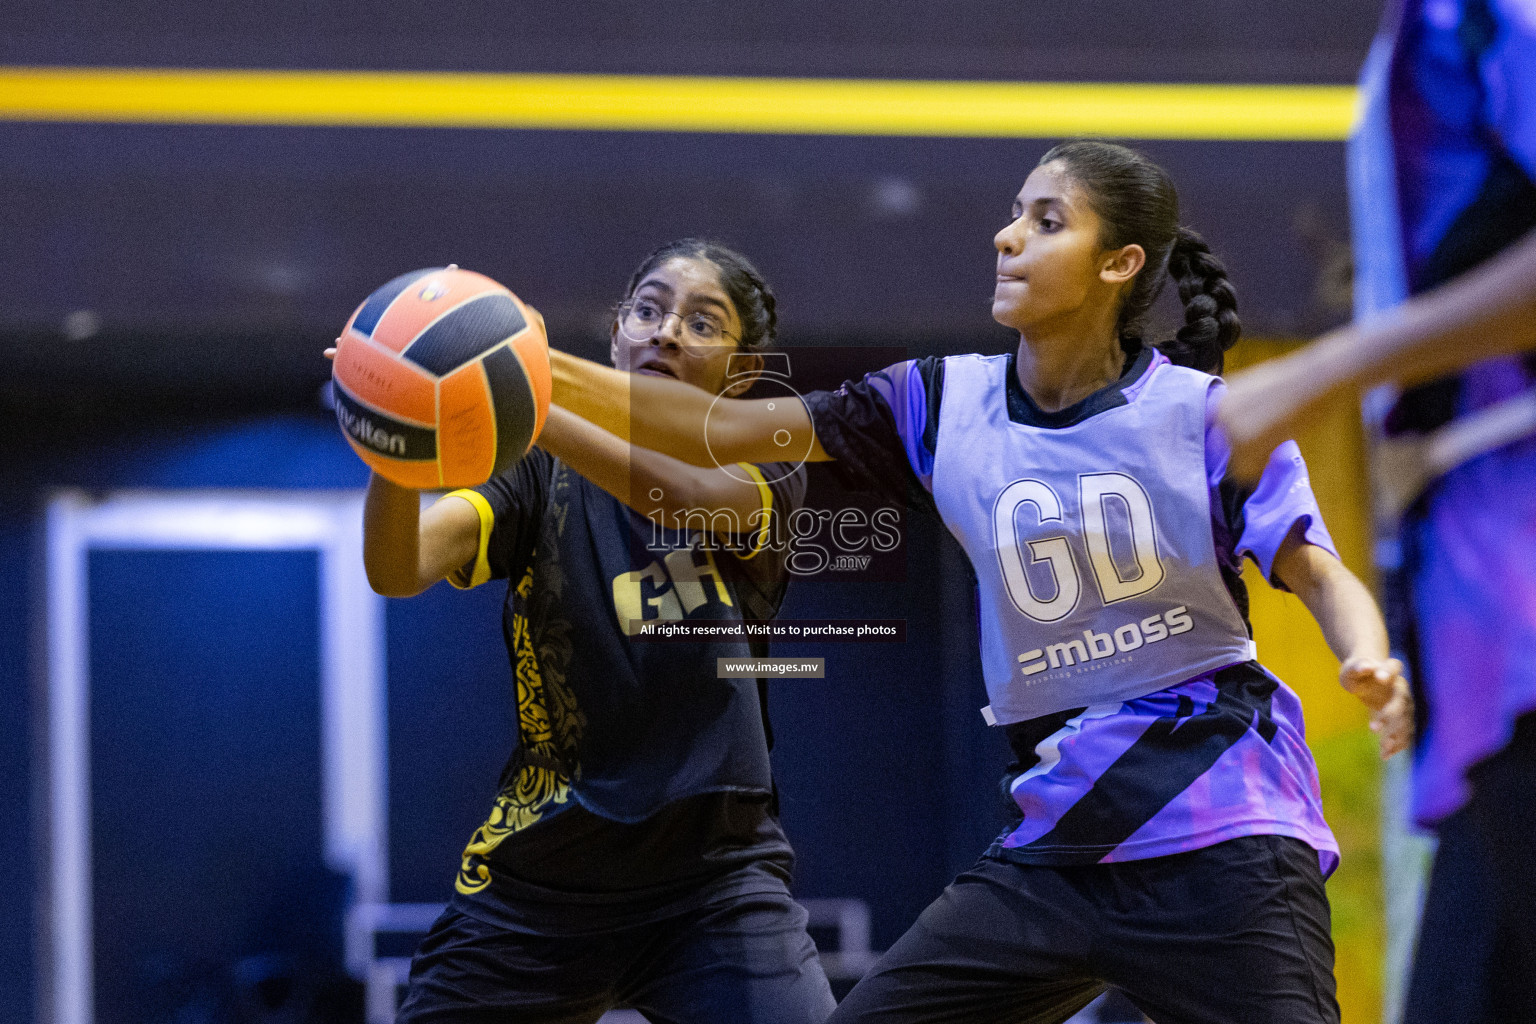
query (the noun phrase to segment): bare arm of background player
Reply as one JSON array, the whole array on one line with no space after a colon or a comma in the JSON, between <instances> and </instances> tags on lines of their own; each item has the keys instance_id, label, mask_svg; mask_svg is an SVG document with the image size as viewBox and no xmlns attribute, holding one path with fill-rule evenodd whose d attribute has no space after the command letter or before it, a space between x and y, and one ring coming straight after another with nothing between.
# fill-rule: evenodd
<instances>
[{"instance_id":1,"label":"bare arm of background player","mask_svg":"<svg viewBox=\"0 0 1536 1024\"><path fill-rule=\"evenodd\" d=\"M653 450L635 445L557 405L551 405L538 443L584 477L631 508L664 525L681 528L688 513L702 513L712 525L714 513L728 512L724 519L741 525L740 533L750 533L763 524L758 521L766 503L755 481L738 479L712 463L706 466L692 465ZM698 391L687 384L679 385L684 391Z\"/></svg>"},{"instance_id":2,"label":"bare arm of background player","mask_svg":"<svg viewBox=\"0 0 1536 1024\"><path fill-rule=\"evenodd\" d=\"M1389 757L1406 747L1413 734L1413 704L1400 662L1391 658L1386 627L1374 599L1358 578L1331 553L1301 539L1302 531L1294 528L1274 560L1274 576L1301 599L1318 623L1332 651L1341 660L1340 684L1360 699L1372 711L1370 728L1378 734L1382 758Z\"/></svg>"},{"instance_id":3,"label":"bare arm of background player","mask_svg":"<svg viewBox=\"0 0 1536 1024\"><path fill-rule=\"evenodd\" d=\"M554 350L550 351L554 403L622 439L696 466L714 467L738 462L759 463L784 460L787 453L809 452L808 461L831 460L815 438L810 416L801 402L778 399L721 399L684 383L659 377L633 375Z\"/></svg>"},{"instance_id":4,"label":"bare arm of background player","mask_svg":"<svg viewBox=\"0 0 1536 1024\"><path fill-rule=\"evenodd\" d=\"M1231 470L1245 481L1258 478L1273 447L1292 435L1332 397L1389 382L1407 386L1429 380L1487 358L1536 347L1536 232L1531 232L1504 252L1479 267L1380 316L1349 325L1288 356L1233 375L1219 413L1220 424L1233 446Z\"/></svg>"}]
</instances>

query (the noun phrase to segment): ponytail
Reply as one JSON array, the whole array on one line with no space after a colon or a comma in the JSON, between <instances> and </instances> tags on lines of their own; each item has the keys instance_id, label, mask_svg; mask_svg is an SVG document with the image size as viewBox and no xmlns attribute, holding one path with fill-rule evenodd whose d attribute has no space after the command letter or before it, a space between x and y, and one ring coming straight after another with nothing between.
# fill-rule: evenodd
<instances>
[{"instance_id":1,"label":"ponytail","mask_svg":"<svg viewBox=\"0 0 1536 1024\"><path fill-rule=\"evenodd\" d=\"M1179 297L1184 307L1185 323L1173 338L1156 346L1175 364L1189 366L1207 373L1221 374L1224 364L1224 352L1237 341L1241 333L1236 297L1223 265L1200 235L1187 227L1179 227L1168 259L1168 273L1177 285Z\"/></svg>"},{"instance_id":2,"label":"ponytail","mask_svg":"<svg viewBox=\"0 0 1536 1024\"><path fill-rule=\"evenodd\" d=\"M1169 278L1175 282L1185 310L1185 323L1174 338L1154 345L1174 363L1217 375L1223 369L1223 353L1237 341L1241 330L1234 290L1219 259L1197 232L1181 226L1176 189L1165 171L1142 154L1122 145L1092 140L1077 140L1056 145L1042 157L1039 164L1061 161L1070 177L1082 188L1102 223L1100 245L1109 250L1137 243L1146 253L1146 264L1123 295L1115 326L1122 347L1130 354L1139 348L1151 308Z\"/></svg>"}]
</instances>

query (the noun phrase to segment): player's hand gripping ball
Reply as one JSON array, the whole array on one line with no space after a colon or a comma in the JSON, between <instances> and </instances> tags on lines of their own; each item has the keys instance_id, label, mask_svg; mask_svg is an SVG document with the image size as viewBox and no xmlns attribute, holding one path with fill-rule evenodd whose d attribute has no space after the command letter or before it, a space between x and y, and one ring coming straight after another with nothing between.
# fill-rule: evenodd
<instances>
[{"instance_id":1,"label":"player's hand gripping ball","mask_svg":"<svg viewBox=\"0 0 1536 1024\"><path fill-rule=\"evenodd\" d=\"M483 275L453 267L424 269L401 275L371 294L353 314L336 345L333 374L336 411L342 431L355 451L375 471L396 484L415 489L455 488L479 484L516 463L531 447L543 426L551 395L547 340L542 318L508 289Z\"/></svg>"}]
</instances>

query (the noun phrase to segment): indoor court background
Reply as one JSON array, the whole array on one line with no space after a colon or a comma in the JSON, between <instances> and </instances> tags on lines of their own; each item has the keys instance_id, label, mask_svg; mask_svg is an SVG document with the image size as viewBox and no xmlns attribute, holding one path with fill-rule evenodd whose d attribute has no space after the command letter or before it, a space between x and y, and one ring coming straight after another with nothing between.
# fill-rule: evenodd
<instances>
[{"instance_id":1,"label":"indoor court background","mask_svg":"<svg viewBox=\"0 0 1536 1024\"><path fill-rule=\"evenodd\" d=\"M457 4L170 1L137 4L9 2L0 32L0 702L0 1021L51 1021L60 972L52 914L59 898L49 723L51 581L47 509L63 493L86 508L120 492L335 493L366 482L324 405L322 350L369 290L404 269L455 262L499 279L545 312L555 345L604 360L609 312L635 262L658 242L690 233L715 237L747 252L774 285L797 388L825 386L907 356L1009 348L1013 340L987 318L995 231L1038 154L1060 136L1107 131L1146 150L1178 183L1185 217L1227 262L1249 336L1228 367L1262 359L1344 320L1350 307L1344 148L1352 84L1381 14L1377 0L1062 4L884 3ZM85 556L88 786L95 1018L103 1023L225 1019L213 1008L232 985L307 984L337 1021L362 1019L340 956L348 881L325 856L320 671L325 640L313 550L97 550ZM968 570L941 527L909 516L897 582L809 578L792 587L785 617L905 617L907 644L826 644L827 678L774 684L775 766L803 898L860 898L870 907L873 948L883 950L1000 829L1005 744L982 724ZM414 600L381 602L387 894L395 903L446 900L463 843L483 818L512 737L497 587L460 595L441 586ZM750 119L676 131L647 108L599 125L502 116L465 128L419 73L790 77L821 81L833 108L847 79L1203 85L1244 109L1292 109L1293 118L1194 117L1176 93L1076 93L1050 101L1056 120L1002 118L989 130L816 119L766 129ZM1335 664L1298 601L1249 578L1259 645L1267 664L1301 693L1344 865L1330 882L1344 1021L1376 1022L1391 1010L1381 863L1381 773L1362 711L1335 684ZM1363 444L1355 411L1337 407L1300 438L1329 525L1349 566L1370 577ZM284 71L379 72L383 78L323 77L296 107L262 107ZM1127 126L1116 107L1151 96L1167 115ZM401 87L425 97L408 117L379 97ZM844 501L831 479L815 474L812 502ZM146 68L194 72L147 89ZM1243 85L1322 90L1231 92ZM231 86L217 71L252 72Z\"/></svg>"}]
</instances>

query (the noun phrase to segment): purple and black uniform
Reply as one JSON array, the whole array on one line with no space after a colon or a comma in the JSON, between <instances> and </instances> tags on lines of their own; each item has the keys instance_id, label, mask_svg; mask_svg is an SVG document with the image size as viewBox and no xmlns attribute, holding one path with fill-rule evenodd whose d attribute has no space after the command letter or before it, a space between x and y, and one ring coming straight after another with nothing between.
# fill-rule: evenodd
<instances>
[{"instance_id":1,"label":"purple and black uniform","mask_svg":"<svg viewBox=\"0 0 1536 1024\"><path fill-rule=\"evenodd\" d=\"M1476 0L1406 3L1396 38L1378 43L1381 68L1365 84L1377 94L1383 123L1366 128L1390 129L1390 157L1368 161L1357 144L1355 160L1388 165L1356 168L1358 174L1390 173L1397 204L1372 203L1357 188L1356 206L1371 205L1370 217L1357 212L1358 251L1372 253L1364 271L1376 278L1372 306L1386 306L1460 276L1536 228L1536 18L1529 5ZM1536 486L1536 437L1477 458L1439 479L1404 529L1413 557L1417 680L1431 710L1416 751L1414 815L1430 827L1465 804L1471 792L1465 773L1509 742L1517 717L1536 708ZM1423 432L1536 387L1536 356L1495 358L1404 393L1385 422L1389 433Z\"/></svg>"},{"instance_id":2,"label":"purple and black uniform","mask_svg":"<svg viewBox=\"0 0 1536 1024\"><path fill-rule=\"evenodd\" d=\"M1440 843L1424 915L1406 1021L1452 1022L1491 1019L1535 1019L1536 917L1536 736L1536 436L1468 460L1438 479L1407 515L1400 531L1402 563L1387 574L1395 643L1409 655L1420 715L1413 774L1413 815L1420 824L1438 830ZM1522 0L1406 0L1393 10L1361 77L1365 113L1349 148L1358 314L1371 315L1464 274L1536 229L1536 9ZM1404 393L1383 425L1390 434L1428 432L1462 416L1536 388L1536 354L1488 360Z\"/></svg>"},{"instance_id":3,"label":"purple and black uniform","mask_svg":"<svg viewBox=\"0 0 1536 1024\"><path fill-rule=\"evenodd\" d=\"M1210 423L1222 385L1142 347L1117 382L1059 413L1040 411L1019 385L1012 356L908 361L806 399L818 436L844 483L903 499L909 489L959 537L976 565L993 522L1000 531L1014 523L1009 496L1034 505L1039 528L1062 537L998 543L998 561L1010 547L1031 552L1005 582L1013 604L1044 632L1019 632L1003 658L988 659L987 646L1010 642L1001 625L989 632L989 601L981 599L984 665L994 709L1053 676L1065 687L1105 688L1105 674L1165 671L1176 642L1162 626L1197 605L1202 571L1218 593L1197 606L1224 623L1172 625L1173 632L1210 636L1188 656L1211 666L1210 651L1233 650L1230 660L1124 698L1083 702L1019 721L1000 715L1016 757L1010 790L1022 819L993 844L976 868L957 879L837 1012L836 1020L1059 1020L1112 983L1155 1018L1187 1020L1337 1020L1323 878L1338 862L1338 847L1322 816L1316 768L1304 742L1301 706L1296 694L1252 659L1240 562L1250 556L1269 577L1281 545L1293 534L1333 552L1295 444L1278 448L1256 489L1242 488L1226 477L1227 447ZM1000 434L1018 427L1083 459L1139 406L1180 412L1188 442L1178 449L1152 435L1145 445L1175 453L1152 469L1115 472L1117 452L1078 466L1009 465L1005 437L983 447L971 436L946 451L946 431L962 431L971 409L990 402L1003 418ZM945 488L976 488L954 472L965 450L980 450L1016 482L955 500ZM1058 623L1074 623L1084 641L1032 645ZM1093 479L1108 517L1068 493L1075 474L1085 496ZM943 413L951 388L972 388L953 401L965 403L965 417ZM1075 566L1094 566L1087 582L1067 581ZM1073 536L1074 514L1090 518L1080 537ZM987 565L977 567L979 587L990 585ZM1185 479L1174 488L1152 474Z\"/></svg>"}]
</instances>

